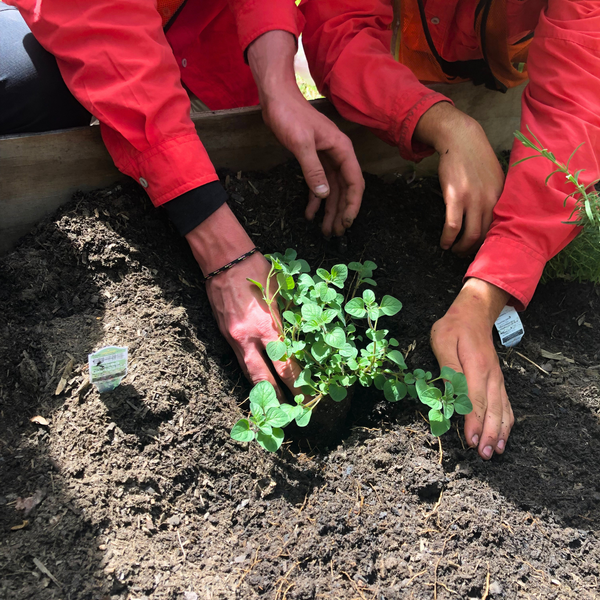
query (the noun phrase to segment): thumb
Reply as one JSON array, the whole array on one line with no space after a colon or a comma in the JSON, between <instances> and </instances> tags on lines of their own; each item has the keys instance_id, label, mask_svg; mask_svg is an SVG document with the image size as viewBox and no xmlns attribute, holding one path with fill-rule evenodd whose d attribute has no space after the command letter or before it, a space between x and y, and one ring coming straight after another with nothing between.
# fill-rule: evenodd
<instances>
[{"instance_id":1,"label":"thumb","mask_svg":"<svg viewBox=\"0 0 600 600\"><path fill-rule=\"evenodd\" d=\"M327 197L330 192L330 187L323 166L319 160L315 146L311 146L295 153L302 170L306 183L315 196L322 199Z\"/></svg>"}]
</instances>

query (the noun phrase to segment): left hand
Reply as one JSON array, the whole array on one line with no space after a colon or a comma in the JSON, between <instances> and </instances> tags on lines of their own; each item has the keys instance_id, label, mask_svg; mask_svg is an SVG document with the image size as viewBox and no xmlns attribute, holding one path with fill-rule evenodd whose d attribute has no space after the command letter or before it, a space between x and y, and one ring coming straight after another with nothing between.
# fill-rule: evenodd
<instances>
[{"instance_id":1,"label":"left hand","mask_svg":"<svg viewBox=\"0 0 600 600\"><path fill-rule=\"evenodd\" d=\"M293 65L293 59L296 49L294 37L285 31L271 31L256 39L248 48L248 60L258 87L264 120L282 144L296 156L310 191L306 214L307 219L312 220L319 208L322 200L326 198L324 219L322 227L323 234L328 237L332 235L340 236L351 226L359 211L364 189L364 179L350 139L339 130L335 124L314 108L302 95L296 83Z\"/></svg>"}]
</instances>

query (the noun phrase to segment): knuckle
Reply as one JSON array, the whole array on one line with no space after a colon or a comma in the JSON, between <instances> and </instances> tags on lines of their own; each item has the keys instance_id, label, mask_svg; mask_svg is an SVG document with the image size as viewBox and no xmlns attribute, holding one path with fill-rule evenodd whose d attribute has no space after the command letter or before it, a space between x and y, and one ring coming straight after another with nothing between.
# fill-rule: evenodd
<instances>
[{"instance_id":1,"label":"knuckle","mask_svg":"<svg viewBox=\"0 0 600 600\"><path fill-rule=\"evenodd\" d=\"M453 232L457 232L460 231L461 225L456 222L457 221L450 220L446 222L446 230Z\"/></svg>"}]
</instances>

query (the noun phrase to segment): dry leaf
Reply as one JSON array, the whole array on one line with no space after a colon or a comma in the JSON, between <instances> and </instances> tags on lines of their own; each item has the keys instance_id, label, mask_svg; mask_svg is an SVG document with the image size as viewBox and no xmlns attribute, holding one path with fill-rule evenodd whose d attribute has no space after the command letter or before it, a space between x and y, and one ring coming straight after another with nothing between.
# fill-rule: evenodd
<instances>
[{"instance_id":1,"label":"dry leaf","mask_svg":"<svg viewBox=\"0 0 600 600\"><path fill-rule=\"evenodd\" d=\"M35 507L41 503L44 498L45 494L42 490L37 490L33 496L24 499L19 497L15 503L15 510L24 510L24 516L27 517Z\"/></svg>"},{"instance_id":2,"label":"dry leaf","mask_svg":"<svg viewBox=\"0 0 600 600\"><path fill-rule=\"evenodd\" d=\"M570 363L575 363L574 359L568 358L564 356L561 352L553 353L543 349L541 349L541 356L547 359L563 361Z\"/></svg>"},{"instance_id":3,"label":"dry leaf","mask_svg":"<svg viewBox=\"0 0 600 600\"><path fill-rule=\"evenodd\" d=\"M43 417L38 415L39 416L35 416L30 419L31 422L34 423L44 426L49 426L49 421Z\"/></svg>"},{"instance_id":4,"label":"dry leaf","mask_svg":"<svg viewBox=\"0 0 600 600\"><path fill-rule=\"evenodd\" d=\"M16 531L24 528L28 526L29 522L28 520L24 520L21 525L19 525L11 527L11 531Z\"/></svg>"},{"instance_id":5,"label":"dry leaf","mask_svg":"<svg viewBox=\"0 0 600 600\"><path fill-rule=\"evenodd\" d=\"M63 370L60 380L55 392L55 395L60 395L64 390L67 384L68 379L72 371L74 363L74 358L71 357L69 361Z\"/></svg>"}]
</instances>

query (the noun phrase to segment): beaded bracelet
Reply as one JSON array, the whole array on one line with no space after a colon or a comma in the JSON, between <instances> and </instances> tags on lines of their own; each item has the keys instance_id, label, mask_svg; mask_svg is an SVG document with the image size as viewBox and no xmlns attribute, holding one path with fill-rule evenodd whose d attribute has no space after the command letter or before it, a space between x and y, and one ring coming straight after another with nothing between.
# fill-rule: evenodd
<instances>
[{"instance_id":1,"label":"beaded bracelet","mask_svg":"<svg viewBox=\"0 0 600 600\"><path fill-rule=\"evenodd\" d=\"M254 247L254 248L237 258L229 263L214 271L208 274L204 279L205 282L217 275L227 270L248 258L256 252L258 251L258 247Z\"/></svg>"}]
</instances>

